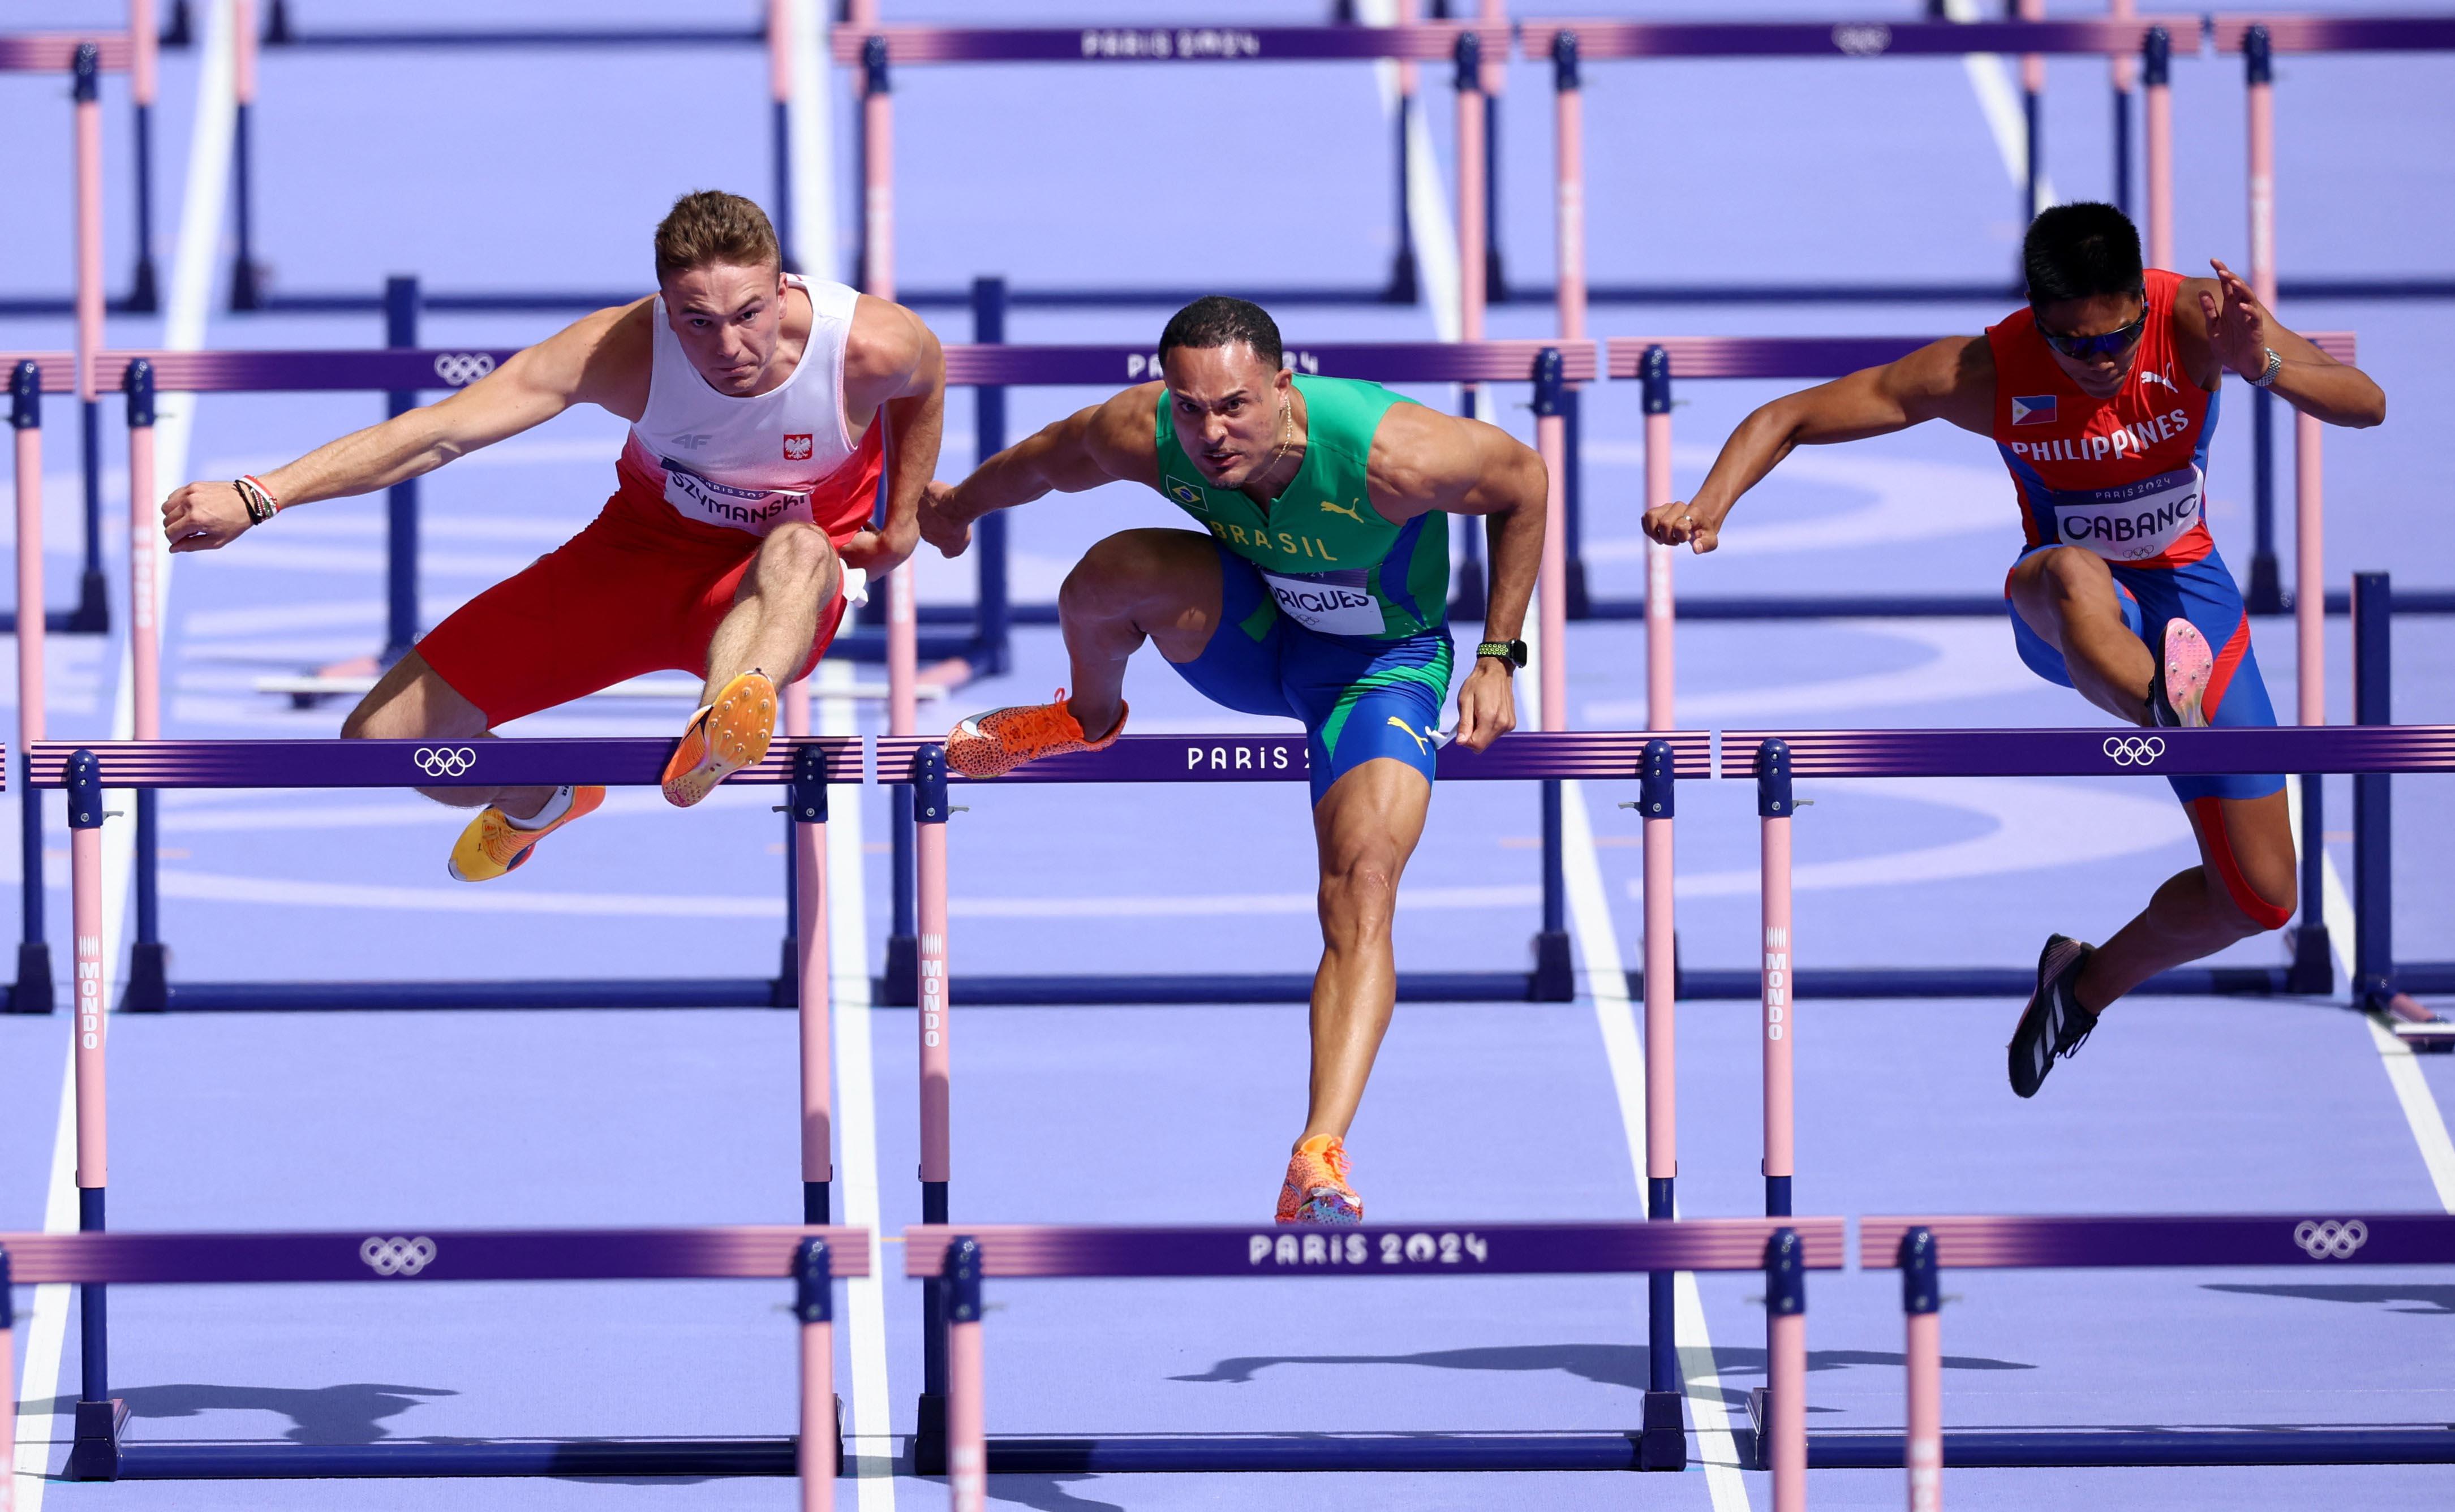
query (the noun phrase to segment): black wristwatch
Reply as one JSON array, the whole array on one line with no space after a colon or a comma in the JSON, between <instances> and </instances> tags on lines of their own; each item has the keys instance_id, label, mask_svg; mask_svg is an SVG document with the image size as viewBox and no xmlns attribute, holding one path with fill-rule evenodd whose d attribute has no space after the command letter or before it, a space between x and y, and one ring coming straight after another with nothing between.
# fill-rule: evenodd
<instances>
[{"instance_id":1,"label":"black wristwatch","mask_svg":"<svg viewBox=\"0 0 2455 1512\"><path fill-rule=\"evenodd\" d=\"M1505 660L1514 669L1523 669L1527 664L1529 657L1527 645L1522 638L1504 641L1482 641L1475 650L1477 657L1492 657Z\"/></svg>"}]
</instances>

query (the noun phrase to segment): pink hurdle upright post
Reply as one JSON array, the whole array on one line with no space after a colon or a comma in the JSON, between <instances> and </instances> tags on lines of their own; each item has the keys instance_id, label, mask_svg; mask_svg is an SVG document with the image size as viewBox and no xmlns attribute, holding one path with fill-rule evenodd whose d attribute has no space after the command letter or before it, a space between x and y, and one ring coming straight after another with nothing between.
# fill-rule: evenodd
<instances>
[{"instance_id":1,"label":"pink hurdle upright post","mask_svg":"<svg viewBox=\"0 0 2455 1512\"><path fill-rule=\"evenodd\" d=\"M789 106L793 81L791 16L793 0L768 0L765 35L771 101L773 185L770 208L772 224L790 267L794 248Z\"/></svg>"},{"instance_id":2,"label":"pink hurdle upright post","mask_svg":"<svg viewBox=\"0 0 2455 1512\"><path fill-rule=\"evenodd\" d=\"M1793 1215L1794 1139L1794 1062L1796 1002L1792 927L1792 822L1795 811L1789 750L1782 740L1765 740L1755 755L1761 851L1763 1092L1765 1211L1771 1219Z\"/></svg>"},{"instance_id":3,"label":"pink hurdle upright post","mask_svg":"<svg viewBox=\"0 0 2455 1512\"><path fill-rule=\"evenodd\" d=\"M255 310L261 304L260 269L253 255L252 129L257 81L257 30L254 0L232 0L231 23L233 39L233 215L236 242L229 303L233 311Z\"/></svg>"},{"instance_id":4,"label":"pink hurdle upright post","mask_svg":"<svg viewBox=\"0 0 2455 1512\"><path fill-rule=\"evenodd\" d=\"M131 97L133 110L133 151L136 171L135 220L136 259L132 278L129 307L138 312L152 312L158 305L157 282L152 255L152 112L158 88L158 31L153 0L129 0L128 24L132 52L130 74Z\"/></svg>"},{"instance_id":5,"label":"pink hurdle upright post","mask_svg":"<svg viewBox=\"0 0 2455 1512\"><path fill-rule=\"evenodd\" d=\"M2323 424L2316 417L2295 412L2296 538L2295 606L2297 639L2297 722L2306 725L2325 724L2324 672L2324 598L2323 518Z\"/></svg>"},{"instance_id":6,"label":"pink hurdle upright post","mask_svg":"<svg viewBox=\"0 0 2455 1512\"><path fill-rule=\"evenodd\" d=\"M2143 44L2142 79L2144 97L2144 199L2148 264L2153 267L2169 270L2174 266L2173 213L2172 112L2170 91L2171 38L2162 27L2151 29Z\"/></svg>"},{"instance_id":7,"label":"pink hurdle upright post","mask_svg":"<svg viewBox=\"0 0 2455 1512\"><path fill-rule=\"evenodd\" d=\"M1904 1447L1908 1512L1939 1512L1942 1502L1942 1446L1939 1323L1939 1277L1934 1237L1929 1229L1916 1226L1903 1235L1897 1258L1902 1274L1905 1324L1906 1403Z\"/></svg>"},{"instance_id":8,"label":"pink hurdle upright post","mask_svg":"<svg viewBox=\"0 0 2455 1512\"><path fill-rule=\"evenodd\" d=\"M1487 99L1483 91L1481 36L1471 30L1459 32L1455 45L1457 249L1459 265L1460 339L1471 342L1483 339L1487 290L1484 275L1487 226L1485 205L1485 138Z\"/></svg>"},{"instance_id":9,"label":"pink hurdle upright post","mask_svg":"<svg viewBox=\"0 0 2455 1512\"><path fill-rule=\"evenodd\" d=\"M1647 576L1646 615L1648 730L1666 731L1674 728L1674 609L1673 569L1674 548L1649 541L1646 550ZM1640 363L1644 422L1644 510L1651 511L1671 501L1673 489L1670 359L1665 348L1649 346Z\"/></svg>"},{"instance_id":10,"label":"pink hurdle upright post","mask_svg":"<svg viewBox=\"0 0 2455 1512\"><path fill-rule=\"evenodd\" d=\"M1555 34L1552 50L1555 91L1555 187L1556 314L1562 338L1583 339L1586 333L1587 304L1585 187L1582 157L1582 96L1578 41L1575 33L1565 30Z\"/></svg>"},{"instance_id":11,"label":"pink hurdle upright post","mask_svg":"<svg viewBox=\"0 0 2455 1512\"><path fill-rule=\"evenodd\" d=\"M824 1512L835 1504L834 1486L840 1469L841 1452L833 1375L832 1312L833 1294L831 1255L825 1239L814 1237L800 1241L794 1260L796 1290L795 1313L801 1323L798 1353L800 1388L796 1461L801 1512Z\"/></svg>"},{"instance_id":12,"label":"pink hurdle upright post","mask_svg":"<svg viewBox=\"0 0 2455 1512\"><path fill-rule=\"evenodd\" d=\"M986 1465L984 1341L982 1335L982 1254L977 1240L960 1236L949 1243L940 1283L944 1291L943 1324L946 1336L949 1390L946 1427L946 1472L953 1512L984 1512Z\"/></svg>"},{"instance_id":13,"label":"pink hurdle upright post","mask_svg":"<svg viewBox=\"0 0 2455 1512\"><path fill-rule=\"evenodd\" d=\"M830 973L826 857L828 807L826 760L822 748L806 744L795 750L792 780L788 789L800 1041L801 1104L801 1157L803 1223L822 1225L830 1222L832 1166Z\"/></svg>"},{"instance_id":14,"label":"pink hurdle upright post","mask_svg":"<svg viewBox=\"0 0 2455 1512\"><path fill-rule=\"evenodd\" d=\"M860 280L863 292L890 301L896 297L894 250L893 125L887 42L875 34L864 41L862 104L862 247ZM889 697L888 734L913 735L917 719L917 582L915 566L908 560L895 568L879 586L885 595ZM888 422L883 408L872 423L883 426ZM891 477L882 474L882 491L891 488Z\"/></svg>"},{"instance_id":15,"label":"pink hurdle upright post","mask_svg":"<svg viewBox=\"0 0 2455 1512\"><path fill-rule=\"evenodd\" d=\"M932 743L915 756L911 773L916 865L917 1004L922 1211L923 1223L947 1223L951 1159L946 824L950 812L943 750ZM923 1474L942 1472L947 1430L947 1344L940 1282L923 1281L924 1376L916 1440L916 1459Z\"/></svg>"},{"instance_id":16,"label":"pink hurdle upright post","mask_svg":"<svg viewBox=\"0 0 2455 1512\"><path fill-rule=\"evenodd\" d=\"M79 45L73 60L75 215L75 332L76 391L80 403L91 408L97 401L96 365L103 343L105 303L103 263L102 158L99 95L100 51L92 43ZM94 418L89 407L89 427Z\"/></svg>"},{"instance_id":17,"label":"pink hurdle upright post","mask_svg":"<svg viewBox=\"0 0 2455 1512\"><path fill-rule=\"evenodd\" d=\"M158 594L157 575L162 534L155 486L155 395L152 367L147 359L130 361L122 383L126 394L129 450L130 606L129 611L134 738L148 740L160 738Z\"/></svg>"},{"instance_id":18,"label":"pink hurdle upright post","mask_svg":"<svg viewBox=\"0 0 2455 1512\"><path fill-rule=\"evenodd\" d=\"M100 846L104 798L97 759L88 751L71 754L66 768L67 809L71 833L71 921L74 940L73 982L76 1170L80 1232L105 1231L108 1169L106 1054L108 1041ZM75 1438L66 1473L73 1480L115 1478L121 1406L109 1397L107 1288L89 1282L80 1287L82 1380L75 1414Z\"/></svg>"},{"instance_id":19,"label":"pink hurdle upright post","mask_svg":"<svg viewBox=\"0 0 2455 1512\"><path fill-rule=\"evenodd\" d=\"M2043 54L2024 53L2021 62L2024 112L2024 154L2026 165L2026 199L2023 225L2042 209L2043 176L2042 165L2043 146L2042 99L2046 79ZM2045 0L2018 0L2017 18L2027 23L2045 19Z\"/></svg>"},{"instance_id":20,"label":"pink hurdle upright post","mask_svg":"<svg viewBox=\"0 0 2455 1512\"><path fill-rule=\"evenodd\" d=\"M1647 1216L1650 1220L1668 1221L1675 1219L1676 1129L1674 1023L1675 976L1673 834L1675 812L1675 755L1669 741L1654 740L1644 748L1637 805L1642 820L1643 1007L1646 1097ZM1640 1469L1685 1468L1684 1385L1676 1346L1674 1272L1648 1273L1649 1381L1643 1403L1639 1447Z\"/></svg>"},{"instance_id":21,"label":"pink hurdle upright post","mask_svg":"<svg viewBox=\"0 0 2455 1512\"><path fill-rule=\"evenodd\" d=\"M24 360L13 366L10 381L15 475L18 699L17 741L19 753L30 753L31 742L45 737L45 645L47 627L43 552L42 503L41 372L35 361ZM40 897L41 888L30 886L25 889L30 897ZM30 807L37 801L30 795L24 801ZM29 879L40 874L30 869L25 875Z\"/></svg>"},{"instance_id":22,"label":"pink hurdle upright post","mask_svg":"<svg viewBox=\"0 0 2455 1512\"><path fill-rule=\"evenodd\" d=\"M2113 97L2114 175L2117 207L2131 214L2131 159L2133 136L2132 104L2135 82L2135 62L2128 55L2117 52L2109 60L2109 76ZM2133 0L2107 0L2107 18L2118 21L2131 19L2135 13Z\"/></svg>"},{"instance_id":23,"label":"pink hurdle upright post","mask_svg":"<svg viewBox=\"0 0 2455 1512\"><path fill-rule=\"evenodd\" d=\"M1765 1259L1767 1326L1768 1398L1761 1429L1771 1442L1760 1447L1760 1459L1772 1470L1773 1512L1802 1512L1806 1505L1807 1436L1806 1421L1805 1268L1803 1247L1795 1229L1778 1229L1768 1242Z\"/></svg>"},{"instance_id":24,"label":"pink hurdle upright post","mask_svg":"<svg viewBox=\"0 0 2455 1512\"><path fill-rule=\"evenodd\" d=\"M2276 301L2274 226L2274 142L2272 66L2269 34L2264 26L2252 26L2245 34L2247 205L2251 286L2262 303L2272 310Z\"/></svg>"},{"instance_id":25,"label":"pink hurdle upright post","mask_svg":"<svg viewBox=\"0 0 2455 1512\"><path fill-rule=\"evenodd\" d=\"M1547 470L1546 520L1541 565L1538 576L1540 634L1540 728L1553 733L1569 729L1566 668L1569 569L1566 519L1566 453L1561 354L1557 349L1545 347L1537 356L1533 401L1537 446Z\"/></svg>"}]
</instances>

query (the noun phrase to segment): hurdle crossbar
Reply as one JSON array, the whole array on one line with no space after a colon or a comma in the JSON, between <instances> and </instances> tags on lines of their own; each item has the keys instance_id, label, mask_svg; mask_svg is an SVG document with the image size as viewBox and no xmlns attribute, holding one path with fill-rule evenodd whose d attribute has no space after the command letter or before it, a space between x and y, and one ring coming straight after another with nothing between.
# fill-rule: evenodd
<instances>
[{"instance_id":1,"label":"hurdle crossbar","mask_svg":"<svg viewBox=\"0 0 2455 1512\"><path fill-rule=\"evenodd\" d=\"M1841 1219L1781 1220L1692 1220L1547 1224L1417 1224L1298 1231L1240 1227L917 1226L904 1231L905 1274L941 1286L950 1360L944 1462L960 1509L981 1475L1258 1470L1628 1470L1640 1468L1639 1432L1133 1435L988 1438L984 1425L982 1290L984 1279L1343 1278L1586 1275L1763 1270L1769 1279L1769 1347L1777 1379L1805 1378L1803 1271L1839 1269L1844 1252ZM1806 1464L1803 1414L1775 1478L1777 1499L1796 1494Z\"/></svg>"},{"instance_id":2,"label":"hurdle crossbar","mask_svg":"<svg viewBox=\"0 0 2455 1512\"><path fill-rule=\"evenodd\" d=\"M86 1306L87 1386L100 1387L101 1304L110 1285L134 1284L594 1280L667 1279L794 1280L801 1401L797 1434L775 1438L474 1439L339 1444L188 1441L148 1442L128 1436L129 1403L104 1395L81 1398L76 1404L76 1436L66 1472L72 1481L545 1475L800 1475L803 1512L830 1507L841 1457L840 1404L833 1385L832 1281L869 1275L870 1233L865 1229L816 1226L674 1229L446 1230L319 1233L0 1233L0 1283L77 1283ZM12 1415L0 1409L0 1463L14 1459ZM0 1294L0 1363L8 1357L9 1306Z\"/></svg>"},{"instance_id":3,"label":"hurdle crossbar","mask_svg":"<svg viewBox=\"0 0 2455 1512\"><path fill-rule=\"evenodd\" d=\"M1902 1271L1906 1322L1907 1433L1835 1431L1807 1435L1807 1464L1817 1469L1909 1467L1912 1506L1939 1506L1944 1468L2021 1468L2455 1463L2455 1432L2442 1422L2183 1427L2135 1425L2027 1429L1941 1429L1941 1268L2292 1268L2455 1263L2455 1217L2439 1212L2351 1216L2250 1215L1864 1218L1859 1220L1859 1268Z\"/></svg>"}]
</instances>

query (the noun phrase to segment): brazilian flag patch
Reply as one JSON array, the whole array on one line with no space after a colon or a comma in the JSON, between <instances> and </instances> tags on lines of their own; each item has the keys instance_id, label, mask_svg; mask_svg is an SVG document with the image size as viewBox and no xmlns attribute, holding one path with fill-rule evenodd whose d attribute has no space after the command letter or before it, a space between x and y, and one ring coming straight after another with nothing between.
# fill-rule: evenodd
<instances>
[{"instance_id":1,"label":"brazilian flag patch","mask_svg":"<svg viewBox=\"0 0 2455 1512\"><path fill-rule=\"evenodd\" d=\"M1163 492L1179 504L1189 509L1207 513L1207 495L1201 488L1173 475L1167 475L1163 478Z\"/></svg>"}]
</instances>

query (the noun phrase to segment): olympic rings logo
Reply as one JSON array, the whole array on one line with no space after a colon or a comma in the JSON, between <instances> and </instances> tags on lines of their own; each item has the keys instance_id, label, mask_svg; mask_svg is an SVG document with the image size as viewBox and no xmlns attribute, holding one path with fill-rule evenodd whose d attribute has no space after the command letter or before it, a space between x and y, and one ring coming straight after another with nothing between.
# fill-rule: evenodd
<instances>
[{"instance_id":1,"label":"olympic rings logo","mask_svg":"<svg viewBox=\"0 0 2455 1512\"><path fill-rule=\"evenodd\" d=\"M359 1248L359 1259L380 1276L416 1276L436 1258L437 1246L432 1239L424 1236L410 1238L367 1237Z\"/></svg>"},{"instance_id":2,"label":"olympic rings logo","mask_svg":"<svg viewBox=\"0 0 2455 1512\"><path fill-rule=\"evenodd\" d=\"M2102 746L2103 753L2120 766L2148 766L2158 760L2165 753L2165 744L2160 736L2115 736L2106 738Z\"/></svg>"},{"instance_id":3,"label":"olympic rings logo","mask_svg":"<svg viewBox=\"0 0 2455 1512\"><path fill-rule=\"evenodd\" d=\"M2298 1225L2294 1234L2295 1241L2315 1260L2347 1260L2366 1242L2368 1233L2364 1221L2354 1220L2343 1222L2304 1220Z\"/></svg>"},{"instance_id":4,"label":"olympic rings logo","mask_svg":"<svg viewBox=\"0 0 2455 1512\"><path fill-rule=\"evenodd\" d=\"M473 748L419 748L413 756L414 764L431 776L457 777L474 768L476 754Z\"/></svg>"},{"instance_id":5,"label":"olympic rings logo","mask_svg":"<svg viewBox=\"0 0 2455 1512\"><path fill-rule=\"evenodd\" d=\"M1893 39L1890 27L1882 25L1854 25L1845 24L1834 27L1832 40L1836 49L1849 56L1874 56L1888 50Z\"/></svg>"},{"instance_id":6,"label":"olympic rings logo","mask_svg":"<svg viewBox=\"0 0 2455 1512\"><path fill-rule=\"evenodd\" d=\"M435 357L434 368L437 378L450 387L464 387L491 373L495 367L494 357L484 353L441 353Z\"/></svg>"}]
</instances>

